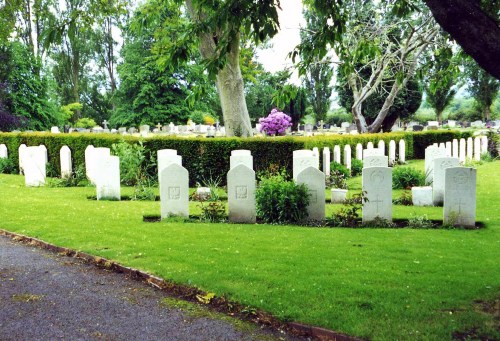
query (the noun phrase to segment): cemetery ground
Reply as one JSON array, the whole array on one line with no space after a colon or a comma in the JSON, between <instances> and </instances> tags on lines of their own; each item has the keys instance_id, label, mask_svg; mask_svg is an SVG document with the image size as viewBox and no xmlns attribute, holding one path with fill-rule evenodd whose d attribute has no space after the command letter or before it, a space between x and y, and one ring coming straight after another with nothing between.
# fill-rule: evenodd
<instances>
[{"instance_id":1,"label":"cemetery ground","mask_svg":"<svg viewBox=\"0 0 500 341\"><path fill-rule=\"evenodd\" d=\"M262 309L286 321L297 321L372 340L395 340L500 339L499 303L500 297L500 161L477 165L477 221L483 222L483 228L477 230L445 229L320 228L256 224L252 225L220 223L187 222L177 219L166 220L160 223L143 223L143 214L159 213L160 202L120 201L95 201L86 198L95 194L95 188L25 188L23 176L0 174L0 228L40 239L50 243L103 257L131 267L142 269L163 278L195 287L255 309ZM430 219L442 220L442 207L393 206L394 219L425 215ZM349 180L350 188L360 190L360 177ZM327 217L342 206L328 204ZM411 166L423 169L423 161L412 161ZM191 202L191 212L196 211L197 203ZM398 197L401 191L393 191L393 197ZM125 188L123 194L133 190Z\"/></svg>"}]
</instances>

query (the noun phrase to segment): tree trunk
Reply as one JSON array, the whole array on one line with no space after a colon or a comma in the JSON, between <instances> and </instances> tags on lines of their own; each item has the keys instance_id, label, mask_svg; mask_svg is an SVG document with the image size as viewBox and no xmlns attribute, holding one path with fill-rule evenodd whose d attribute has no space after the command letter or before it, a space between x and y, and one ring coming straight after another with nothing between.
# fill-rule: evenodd
<instances>
[{"instance_id":1,"label":"tree trunk","mask_svg":"<svg viewBox=\"0 0 500 341\"><path fill-rule=\"evenodd\" d=\"M444 110L436 110L437 119L440 125L442 124L442 111Z\"/></svg>"},{"instance_id":2,"label":"tree trunk","mask_svg":"<svg viewBox=\"0 0 500 341\"><path fill-rule=\"evenodd\" d=\"M483 114L484 114L484 117L485 121L490 121L491 119L491 113L490 108L489 106L485 106Z\"/></svg>"},{"instance_id":3,"label":"tree trunk","mask_svg":"<svg viewBox=\"0 0 500 341\"><path fill-rule=\"evenodd\" d=\"M486 14L480 7L480 1L464 0L424 0L426 4L430 9L435 19L441 26L446 31L451 35L464 50L468 54L484 69L494 77L500 80L500 29L498 21Z\"/></svg>"}]
</instances>

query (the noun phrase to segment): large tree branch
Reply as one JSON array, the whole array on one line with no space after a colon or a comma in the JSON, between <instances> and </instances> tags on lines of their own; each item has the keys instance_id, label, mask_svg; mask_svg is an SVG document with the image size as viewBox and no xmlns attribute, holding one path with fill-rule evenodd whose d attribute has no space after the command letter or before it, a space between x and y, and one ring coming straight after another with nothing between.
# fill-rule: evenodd
<instances>
[{"instance_id":1,"label":"large tree branch","mask_svg":"<svg viewBox=\"0 0 500 341\"><path fill-rule=\"evenodd\" d=\"M442 27L446 31L461 45L465 52L471 56L480 66L497 79L500 79L500 28L496 19L492 18L481 9L479 1L465 0L424 0L432 12L435 19Z\"/></svg>"}]
</instances>

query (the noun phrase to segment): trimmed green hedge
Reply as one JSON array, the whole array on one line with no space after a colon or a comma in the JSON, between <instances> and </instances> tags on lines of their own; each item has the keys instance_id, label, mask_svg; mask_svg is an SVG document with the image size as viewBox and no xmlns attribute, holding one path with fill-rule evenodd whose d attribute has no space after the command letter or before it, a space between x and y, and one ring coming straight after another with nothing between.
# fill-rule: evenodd
<instances>
[{"instance_id":1,"label":"trimmed green hedge","mask_svg":"<svg viewBox=\"0 0 500 341\"><path fill-rule=\"evenodd\" d=\"M356 143L362 143L364 147L370 140L376 146L379 140L384 140L387 148L392 138L398 143L400 139L404 139L406 143L406 159L424 158L424 148L433 143L450 141L454 138L469 137L471 132L463 133L457 131L434 131L430 132L404 133L405 132L377 134L317 136L311 137L284 137L262 138L217 138L209 139L205 138L157 137L143 139L143 144L146 149L147 156L146 161L156 165L156 151L162 149L176 149L183 158L183 166L189 171L191 185L205 178L219 177L225 182L227 173L229 169L229 160L232 149L249 149L254 157L254 167L257 172L268 168L272 165L286 168L288 172L292 173L292 154L294 150L303 149L322 148L327 146L332 150L335 145L339 145L343 153L343 148L346 144L350 144L354 156ZM53 168L60 171L59 150L65 144L71 149L74 169L84 162L84 152L86 147L91 144L97 147L109 147L113 144L123 140L133 144L141 139L136 137L107 134L74 133L69 134L31 133L0 133L0 144L6 144L10 158L18 165L18 149L21 144L32 146L43 144L47 147L49 162ZM156 167L148 167L151 172L155 177Z\"/></svg>"}]
</instances>

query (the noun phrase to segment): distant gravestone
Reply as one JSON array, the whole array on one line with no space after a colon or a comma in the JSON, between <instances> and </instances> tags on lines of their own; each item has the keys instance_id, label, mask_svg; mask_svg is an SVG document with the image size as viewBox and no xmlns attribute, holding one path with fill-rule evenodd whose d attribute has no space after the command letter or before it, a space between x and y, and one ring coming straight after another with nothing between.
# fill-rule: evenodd
<instances>
[{"instance_id":1,"label":"distant gravestone","mask_svg":"<svg viewBox=\"0 0 500 341\"><path fill-rule=\"evenodd\" d=\"M400 163L405 163L406 161L405 162L406 155L406 151L405 140L401 139L399 142L399 159Z\"/></svg>"},{"instance_id":2,"label":"distant gravestone","mask_svg":"<svg viewBox=\"0 0 500 341\"><path fill-rule=\"evenodd\" d=\"M120 162L118 156L105 155L97 157L95 179L97 200L120 200Z\"/></svg>"},{"instance_id":3,"label":"distant gravestone","mask_svg":"<svg viewBox=\"0 0 500 341\"><path fill-rule=\"evenodd\" d=\"M445 143L446 152L446 156L448 157L452 157L452 143L453 142L449 141Z\"/></svg>"},{"instance_id":4,"label":"distant gravestone","mask_svg":"<svg viewBox=\"0 0 500 341\"><path fill-rule=\"evenodd\" d=\"M122 135L127 133L127 128L125 127L119 127L118 129L118 133L122 134Z\"/></svg>"},{"instance_id":5,"label":"distant gravestone","mask_svg":"<svg viewBox=\"0 0 500 341\"><path fill-rule=\"evenodd\" d=\"M412 187L412 202L414 206L432 206L433 204L433 188L430 186L426 186L422 187Z\"/></svg>"},{"instance_id":6,"label":"distant gravestone","mask_svg":"<svg viewBox=\"0 0 500 341\"><path fill-rule=\"evenodd\" d=\"M367 149L373 149L374 148L373 144L374 143L370 141L370 142L367 143Z\"/></svg>"},{"instance_id":7,"label":"distant gravestone","mask_svg":"<svg viewBox=\"0 0 500 341\"><path fill-rule=\"evenodd\" d=\"M313 167L317 169L319 168L318 160L313 154L312 150L297 150L293 152L293 179L296 180L299 173L305 169L309 167Z\"/></svg>"},{"instance_id":8,"label":"distant gravestone","mask_svg":"<svg viewBox=\"0 0 500 341\"><path fill-rule=\"evenodd\" d=\"M382 155L385 155L385 141L383 140L379 140L378 145L378 149L382 150Z\"/></svg>"},{"instance_id":9,"label":"distant gravestone","mask_svg":"<svg viewBox=\"0 0 500 341\"><path fill-rule=\"evenodd\" d=\"M415 125L412 128L414 132L418 132L423 131L424 127L421 125L417 125L419 124Z\"/></svg>"},{"instance_id":10,"label":"distant gravestone","mask_svg":"<svg viewBox=\"0 0 500 341\"><path fill-rule=\"evenodd\" d=\"M366 157L371 156L384 156L383 150L376 148L370 148L363 150L363 161Z\"/></svg>"},{"instance_id":11,"label":"distant gravestone","mask_svg":"<svg viewBox=\"0 0 500 341\"><path fill-rule=\"evenodd\" d=\"M487 153L488 151L488 137L486 136L482 136L481 139L481 154Z\"/></svg>"},{"instance_id":12,"label":"distant gravestone","mask_svg":"<svg viewBox=\"0 0 500 341\"><path fill-rule=\"evenodd\" d=\"M443 223L453 225L469 227L475 227L476 209L476 177L477 173L476 169L463 167L452 167L445 170L445 184L443 218Z\"/></svg>"},{"instance_id":13,"label":"distant gravestone","mask_svg":"<svg viewBox=\"0 0 500 341\"><path fill-rule=\"evenodd\" d=\"M160 188L161 210L161 218L163 219L173 215L176 216L180 216L189 217L189 175L187 170L179 164L172 163L160 172Z\"/></svg>"},{"instance_id":14,"label":"distant gravestone","mask_svg":"<svg viewBox=\"0 0 500 341\"><path fill-rule=\"evenodd\" d=\"M443 204L444 195L445 179L445 169L453 167L459 167L459 160L455 158L447 157L439 157L434 159L433 174L433 203L435 206L439 206Z\"/></svg>"},{"instance_id":15,"label":"distant gravestone","mask_svg":"<svg viewBox=\"0 0 500 341\"><path fill-rule=\"evenodd\" d=\"M60 152L60 162L61 174L61 178L70 178L72 175L72 164L71 151L69 147L65 145L61 147Z\"/></svg>"},{"instance_id":16,"label":"distant gravestone","mask_svg":"<svg viewBox=\"0 0 500 341\"><path fill-rule=\"evenodd\" d=\"M481 140L479 136L478 136L474 138L474 160L476 161L480 161L481 157Z\"/></svg>"},{"instance_id":17,"label":"distant gravestone","mask_svg":"<svg viewBox=\"0 0 500 341\"><path fill-rule=\"evenodd\" d=\"M371 156L368 156L363 159L363 168L374 167L388 167L388 157L386 156L375 155Z\"/></svg>"},{"instance_id":18,"label":"distant gravestone","mask_svg":"<svg viewBox=\"0 0 500 341\"><path fill-rule=\"evenodd\" d=\"M466 159L471 160L472 160L473 156L473 140L470 136L468 139L467 137L467 146Z\"/></svg>"},{"instance_id":19,"label":"distant gravestone","mask_svg":"<svg viewBox=\"0 0 500 341\"><path fill-rule=\"evenodd\" d=\"M253 157L250 150L233 150L231 151L230 162L230 169L232 169L241 164L242 164L253 170Z\"/></svg>"},{"instance_id":20,"label":"distant gravestone","mask_svg":"<svg viewBox=\"0 0 500 341\"><path fill-rule=\"evenodd\" d=\"M446 157L446 152L445 148L440 148L433 145L434 146L430 146L425 149L425 165L426 183L432 183L433 179L433 173L434 159L440 157Z\"/></svg>"},{"instance_id":21,"label":"distant gravestone","mask_svg":"<svg viewBox=\"0 0 500 341\"><path fill-rule=\"evenodd\" d=\"M20 174L24 174L24 160L26 156L26 151L27 147L25 144L21 144L18 149L19 161L19 168Z\"/></svg>"},{"instance_id":22,"label":"distant gravestone","mask_svg":"<svg viewBox=\"0 0 500 341\"><path fill-rule=\"evenodd\" d=\"M143 125L139 127L140 131L141 138L142 137L148 137L148 136L150 132L150 126L148 125Z\"/></svg>"},{"instance_id":23,"label":"distant gravestone","mask_svg":"<svg viewBox=\"0 0 500 341\"><path fill-rule=\"evenodd\" d=\"M57 126L53 126L52 128L51 126L51 133L57 134L61 132L60 131L58 127Z\"/></svg>"},{"instance_id":24,"label":"distant gravestone","mask_svg":"<svg viewBox=\"0 0 500 341\"><path fill-rule=\"evenodd\" d=\"M464 164L466 160L466 140L463 138L461 138L459 142L459 160L461 164Z\"/></svg>"},{"instance_id":25,"label":"distant gravestone","mask_svg":"<svg viewBox=\"0 0 500 341\"><path fill-rule=\"evenodd\" d=\"M329 147L325 147L323 150L323 172L325 175L326 176L330 176L331 173L330 170L331 156Z\"/></svg>"},{"instance_id":26,"label":"distant gravestone","mask_svg":"<svg viewBox=\"0 0 500 341\"><path fill-rule=\"evenodd\" d=\"M334 162L339 163L341 162L341 152L340 147L339 145L335 145L333 151L333 158Z\"/></svg>"},{"instance_id":27,"label":"distant gravestone","mask_svg":"<svg viewBox=\"0 0 500 341\"><path fill-rule=\"evenodd\" d=\"M448 120L448 125L451 129L452 128L456 127L456 121L454 120Z\"/></svg>"},{"instance_id":28,"label":"distant gravestone","mask_svg":"<svg viewBox=\"0 0 500 341\"><path fill-rule=\"evenodd\" d=\"M452 157L457 158L459 158L459 154L458 141L457 139L453 139L452 142Z\"/></svg>"},{"instance_id":29,"label":"distant gravestone","mask_svg":"<svg viewBox=\"0 0 500 341\"><path fill-rule=\"evenodd\" d=\"M31 147L26 147L23 157L23 163L25 179L25 186L36 187L45 185L46 173L45 150L39 146L33 146Z\"/></svg>"},{"instance_id":30,"label":"distant gravestone","mask_svg":"<svg viewBox=\"0 0 500 341\"><path fill-rule=\"evenodd\" d=\"M5 144L0 144L0 158L8 158L8 152L7 148Z\"/></svg>"},{"instance_id":31,"label":"distant gravestone","mask_svg":"<svg viewBox=\"0 0 500 341\"><path fill-rule=\"evenodd\" d=\"M240 223L256 223L256 209L255 192L256 188L255 171L244 164L238 164L228 172L227 177L228 203L228 209L229 221Z\"/></svg>"},{"instance_id":32,"label":"distant gravestone","mask_svg":"<svg viewBox=\"0 0 500 341\"><path fill-rule=\"evenodd\" d=\"M367 201L363 203L362 214L362 220L364 224L378 218L384 219L392 222L392 169L387 167L369 167L362 170L362 189L366 194Z\"/></svg>"},{"instance_id":33,"label":"distant gravestone","mask_svg":"<svg viewBox=\"0 0 500 341\"><path fill-rule=\"evenodd\" d=\"M358 143L356 146L356 159L361 160L363 159L363 147L361 143Z\"/></svg>"},{"instance_id":34,"label":"distant gravestone","mask_svg":"<svg viewBox=\"0 0 500 341\"><path fill-rule=\"evenodd\" d=\"M308 220L321 221L325 219L325 176L323 172L314 167L307 167L298 174L296 182L299 184L305 184L309 191L309 204L307 208Z\"/></svg>"},{"instance_id":35,"label":"distant gravestone","mask_svg":"<svg viewBox=\"0 0 500 341\"><path fill-rule=\"evenodd\" d=\"M389 165L393 166L395 164L396 160L396 143L394 140L390 140L389 145L389 152L388 159Z\"/></svg>"},{"instance_id":36,"label":"distant gravestone","mask_svg":"<svg viewBox=\"0 0 500 341\"><path fill-rule=\"evenodd\" d=\"M349 169L350 171L351 167L351 161L352 155L351 146L348 144L344 146L344 157L343 159L345 167Z\"/></svg>"},{"instance_id":37,"label":"distant gravestone","mask_svg":"<svg viewBox=\"0 0 500 341\"><path fill-rule=\"evenodd\" d=\"M138 130L134 127L130 127L128 130L128 133L131 134L135 134L137 131Z\"/></svg>"}]
</instances>

